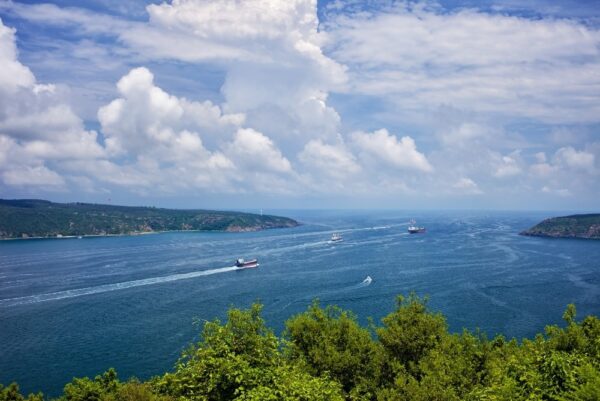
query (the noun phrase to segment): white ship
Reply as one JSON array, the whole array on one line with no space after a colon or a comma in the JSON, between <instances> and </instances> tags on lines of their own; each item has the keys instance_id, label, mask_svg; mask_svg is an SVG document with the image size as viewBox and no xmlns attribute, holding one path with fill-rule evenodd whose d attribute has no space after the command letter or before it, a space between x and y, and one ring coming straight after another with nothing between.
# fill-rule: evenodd
<instances>
[{"instance_id":1,"label":"white ship","mask_svg":"<svg viewBox=\"0 0 600 401\"><path fill-rule=\"evenodd\" d=\"M426 232L426 228L424 227L418 227L416 224L415 220L411 220L408 228L408 232L411 234L425 233Z\"/></svg>"},{"instance_id":2,"label":"white ship","mask_svg":"<svg viewBox=\"0 0 600 401\"><path fill-rule=\"evenodd\" d=\"M340 242L344 240L343 239L342 236L338 233L333 233L330 240L330 243Z\"/></svg>"}]
</instances>

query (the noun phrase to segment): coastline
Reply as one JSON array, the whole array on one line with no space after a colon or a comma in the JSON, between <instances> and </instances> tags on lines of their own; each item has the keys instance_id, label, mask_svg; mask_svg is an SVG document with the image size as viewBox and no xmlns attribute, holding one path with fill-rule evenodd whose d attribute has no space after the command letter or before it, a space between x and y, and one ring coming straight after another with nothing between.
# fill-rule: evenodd
<instances>
[{"instance_id":1,"label":"coastline","mask_svg":"<svg viewBox=\"0 0 600 401\"><path fill-rule=\"evenodd\" d=\"M0 240L37 239L65 239L83 237L133 236L165 232L183 232L187 231L208 232L254 232L274 228L294 227L300 225L297 221L283 216L261 215L243 212L196 209L169 209L141 206L128 206L76 203L57 203L36 199L18 199L10 200L0 199Z\"/></svg>"},{"instance_id":2,"label":"coastline","mask_svg":"<svg viewBox=\"0 0 600 401\"><path fill-rule=\"evenodd\" d=\"M241 233L256 232L268 230L299 227L303 224L299 222L294 226L271 227L267 227L255 229L225 230L161 230L153 231L135 232L116 234L88 234L76 235L50 236L15 237L7 238L0 238L0 241L39 240L52 240L75 239L93 238L102 237L118 237L133 236L148 235L168 233L189 233L195 232L210 233L212 232L217 233L232 233L230 234Z\"/></svg>"},{"instance_id":3,"label":"coastline","mask_svg":"<svg viewBox=\"0 0 600 401\"><path fill-rule=\"evenodd\" d=\"M532 233L524 231L519 233L519 235L529 237L547 238L554 239L566 239L587 240L600 240L600 237L595 237L575 235L550 234L542 233Z\"/></svg>"}]
</instances>

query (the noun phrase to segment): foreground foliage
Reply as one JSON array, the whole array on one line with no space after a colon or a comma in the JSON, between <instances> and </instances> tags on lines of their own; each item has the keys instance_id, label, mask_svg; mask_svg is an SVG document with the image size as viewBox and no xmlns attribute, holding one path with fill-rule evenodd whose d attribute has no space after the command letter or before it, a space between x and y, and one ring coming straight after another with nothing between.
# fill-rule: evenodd
<instances>
[{"instance_id":1,"label":"foreground foliage","mask_svg":"<svg viewBox=\"0 0 600 401\"><path fill-rule=\"evenodd\" d=\"M531 340L506 340L502 335L490 340L481 334L465 331L460 334L449 333L445 319L442 315L430 311L425 300L412 295L408 298L398 297L397 309L382 320L382 327L361 328L353 314L333 306L322 308L316 301L303 313L293 317L288 321L282 338L278 338L266 325L261 316L262 305L256 304L247 310L230 309L226 323L215 321L205 323L201 341L184 352L173 371L143 383L136 380L121 382L113 369L93 379L85 378L75 379L64 387L64 394L56 401L154 401L189 400L207 401L334 400L574 400L587 401L600 400L600 320L592 315L577 323L574 305L569 305L564 315L565 327L551 326ZM0 388L0 401L25 401L16 384ZM43 395L28 396L27 401L42 401Z\"/></svg>"}]
</instances>

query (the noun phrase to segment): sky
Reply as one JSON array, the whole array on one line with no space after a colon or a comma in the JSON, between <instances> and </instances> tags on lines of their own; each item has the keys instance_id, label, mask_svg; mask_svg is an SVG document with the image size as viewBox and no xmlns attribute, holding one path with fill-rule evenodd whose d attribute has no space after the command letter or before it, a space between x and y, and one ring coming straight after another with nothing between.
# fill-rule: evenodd
<instances>
[{"instance_id":1,"label":"sky","mask_svg":"<svg viewBox=\"0 0 600 401\"><path fill-rule=\"evenodd\" d=\"M478 209L599 211L600 203L600 5L599 1L549 0L450 1L182 0L163 1L59 0L45 2L0 0L0 198L26 198L182 208L270 209L305 208Z\"/></svg>"}]
</instances>

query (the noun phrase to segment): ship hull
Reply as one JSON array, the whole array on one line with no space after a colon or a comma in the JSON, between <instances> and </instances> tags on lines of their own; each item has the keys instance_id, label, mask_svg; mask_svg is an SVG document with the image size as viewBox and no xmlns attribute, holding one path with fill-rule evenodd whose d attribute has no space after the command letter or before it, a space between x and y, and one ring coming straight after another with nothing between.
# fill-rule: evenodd
<instances>
[{"instance_id":1,"label":"ship hull","mask_svg":"<svg viewBox=\"0 0 600 401\"><path fill-rule=\"evenodd\" d=\"M257 263L249 265L247 265L237 266L237 270L242 270L256 268L260 265Z\"/></svg>"},{"instance_id":2,"label":"ship hull","mask_svg":"<svg viewBox=\"0 0 600 401\"><path fill-rule=\"evenodd\" d=\"M245 269L257 268L259 265L258 261L255 258L254 260L246 261L236 261L235 267L236 266L238 270Z\"/></svg>"}]
</instances>

